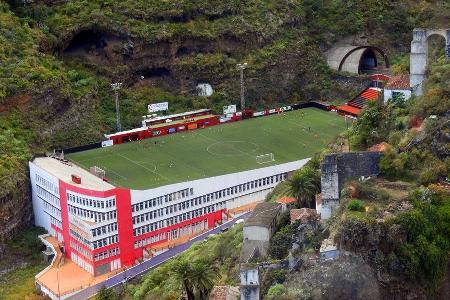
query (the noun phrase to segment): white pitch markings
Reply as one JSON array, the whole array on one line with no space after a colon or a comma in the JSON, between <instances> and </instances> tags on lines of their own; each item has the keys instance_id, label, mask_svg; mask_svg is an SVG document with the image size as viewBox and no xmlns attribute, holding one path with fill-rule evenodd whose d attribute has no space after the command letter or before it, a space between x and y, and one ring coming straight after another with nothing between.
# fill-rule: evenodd
<instances>
[{"instance_id":1,"label":"white pitch markings","mask_svg":"<svg viewBox=\"0 0 450 300\"><path fill-rule=\"evenodd\" d=\"M209 137L197 132L194 132L197 134L203 137L211 140L216 142L216 143L218 142L227 143L227 141L222 141ZM231 147L241 153L245 155L247 155L253 158L254 156L250 154L235 147L233 146L235 145L231 144ZM207 147L207 152L209 152L208 149ZM210 146L209 144L208 148Z\"/></svg>"},{"instance_id":2,"label":"white pitch markings","mask_svg":"<svg viewBox=\"0 0 450 300\"><path fill-rule=\"evenodd\" d=\"M142 168L148 170L148 171L157 175L167 180L169 180L169 178L164 176L161 174L136 162L132 160L127 157L120 154L117 154L117 156L119 156Z\"/></svg>"},{"instance_id":3,"label":"white pitch markings","mask_svg":"<svg viewBox=\"0 0 450 300\"><path fill-rule=\"evenodd\" d=\"M116 172L111 169L107 168L103 166L99 166L102 168L108 171L125 180L128 180L128 178Z\"/></svg>"}]
</instances>

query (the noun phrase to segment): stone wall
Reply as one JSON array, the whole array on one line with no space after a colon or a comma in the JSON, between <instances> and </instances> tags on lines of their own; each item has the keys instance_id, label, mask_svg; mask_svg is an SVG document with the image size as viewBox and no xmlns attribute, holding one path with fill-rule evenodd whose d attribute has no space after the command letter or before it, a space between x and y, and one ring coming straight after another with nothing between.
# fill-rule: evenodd
<instances>
[{"instance_id":1,"label":"stone wall","mask_svg":"<svg viewBox=\"0 0 450 300\"><path fill-rule=\"evenodd\" d=\"M322 168L321 182L322 190L322 200L324 205L327 200L336 200L340 198L340 192L344 186L345 182L349 180L354 180L358 179L362 176L367 177L373 177L379 175L379 163L382 153L378 152L353 152L349 153L336 153L325 156Z\"/></svg>"}]
</instances>

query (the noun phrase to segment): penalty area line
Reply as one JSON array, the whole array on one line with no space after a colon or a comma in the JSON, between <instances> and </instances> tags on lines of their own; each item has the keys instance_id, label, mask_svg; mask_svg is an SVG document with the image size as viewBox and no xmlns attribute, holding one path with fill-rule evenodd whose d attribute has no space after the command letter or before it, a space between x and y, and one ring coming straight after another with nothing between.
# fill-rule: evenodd
<instances>
[{"instance_id":1,"label":"penalty area line","mask_svg":"<svg viewBox=\"0 0 450 300\"><path fill-rule=\"evenodd\" d=\"M116 154L116 155L121 157L140 167L154 174L159 176L164 179L169 181L169 178L166 177L159 173L154 170L151 170L151 169L144 166L132 160L127 157L120 154Z\"/></svg>"}]
</instances>

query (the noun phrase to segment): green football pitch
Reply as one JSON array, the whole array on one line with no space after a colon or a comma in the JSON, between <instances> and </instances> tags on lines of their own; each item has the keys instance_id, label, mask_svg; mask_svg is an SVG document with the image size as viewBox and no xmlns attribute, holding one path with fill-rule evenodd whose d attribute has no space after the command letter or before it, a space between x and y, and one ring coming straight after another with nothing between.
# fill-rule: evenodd
<instances>
[{"instance_id":1,"label":"green football pitch","mask_svg":"<svg viewBox=\"0 0 450 300\"><path fill-rule=\"evenodd\" d=\"M271 116L257 118L195 130L182 132L155 138L70 154L65 157L86 169L93 166L97 166L105 170L106 176L113 185L135 189L147 189L169 184L242 171L308 158L332 141L345 127L344 118L336 115L336 113L309 108ZM256 156L273 153L274 161L257 162Z\"/></svg>"}]
</instances>

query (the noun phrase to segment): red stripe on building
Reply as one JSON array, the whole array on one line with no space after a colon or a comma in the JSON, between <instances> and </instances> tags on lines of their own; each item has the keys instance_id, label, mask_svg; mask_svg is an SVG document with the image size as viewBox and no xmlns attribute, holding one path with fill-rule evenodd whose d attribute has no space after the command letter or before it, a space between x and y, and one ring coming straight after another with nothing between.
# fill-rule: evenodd
<instances>
[{"instance_id":1,"label":"red stripe on building","mask_svg":"<svg viewBox=\"0 0 450 300\"><path fill-rule=\"evenodd\" d=\"M69 223L68 216L67 194L66 191L67 187L67 183L59 179L58 178L59 183L60 205L61 210L62 230L64 242L64 252L65 256L70 257L71 250L70 243Z\"/></svg>"},{"instance_id":2,"label":"red stripe on building","mask_svg":"<svg viewBox=\"0 0 450 300\"><path fill-rule=\"evenodd\" d=\"M116 198L117 218L118 228L119 244L120 254L122 266L129 266L133 265L134 259L133 251L129 250L134 248L133 229L132 219L131 198L131 194L129 189L117 188L116 191Z\"/></svg>"}]
</instances>

